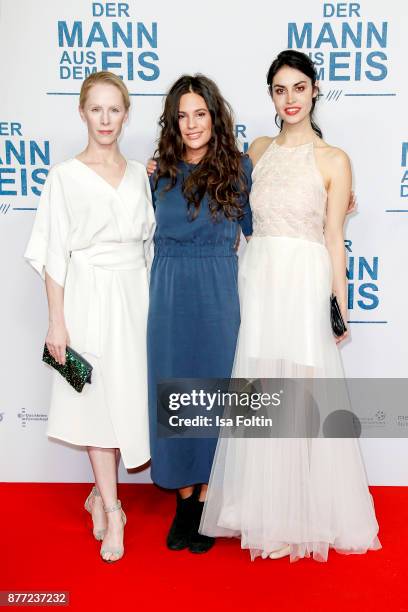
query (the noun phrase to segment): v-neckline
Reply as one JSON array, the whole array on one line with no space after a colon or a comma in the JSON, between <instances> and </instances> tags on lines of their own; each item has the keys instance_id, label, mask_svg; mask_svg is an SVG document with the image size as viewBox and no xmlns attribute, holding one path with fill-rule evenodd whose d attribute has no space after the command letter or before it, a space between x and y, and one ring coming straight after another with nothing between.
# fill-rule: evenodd
<instances>
[{"instance_id":1,"label":"v-neckline","mask_svg":"<svg viewBox=\"0 0 408 612\"><path fill-rule=\"evenodd\" d=\"M129 164L127 159L125 159L126 162L125 169L121 178L120 181L116 187L114 186L105 179L88 165L84 162L76 157L72 158L86 168L94 175L99 178L102 182L109 186L110 188L116 192L118 191L124 181L125 177L127 173L128 167Z\"/></svg>"}]
</instances>

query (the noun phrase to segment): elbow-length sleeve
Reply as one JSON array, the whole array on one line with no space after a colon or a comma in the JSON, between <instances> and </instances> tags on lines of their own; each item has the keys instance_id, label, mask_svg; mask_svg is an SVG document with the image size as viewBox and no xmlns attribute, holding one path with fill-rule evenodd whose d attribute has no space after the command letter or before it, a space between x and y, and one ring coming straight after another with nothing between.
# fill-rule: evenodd
<instances>
[{"instance_id":1,"label":"elbow-length sleeve","mask_svg":"<svg viewBox=\"0 0 408 612\"><path fill-rule=\"evenodd\" d=\"M244 215L239 221L242 231L245 236L249 236L253 234L252 217L252 212L250 207L249 196L252 184L252 173L253 167L251 159L247 156L242 157L242 166L244 173L244 178L246 185L247 193L243 194L241 202L242 208Z\"/></svg>"},{"instance_id":2,"label":"elbow-length sleeve","mask_svg":"<svg viewBox=\"0 0 408 612\"><path fill-rule=\"evenodd\" d=\"M150 193L151 193L151 198L152 204L154 211L156 208L156 202L155 183L156 171L155 171L148 177Z\"/></svg>"},{"instance_id":3,"label":"elbow-length sleeve","mask_svg":"<svg viewBox=\"0 0 408 612\"><path fill-rule=\"evenodd\" d=\"M68 243L69 237L69 216L61 179L54 167L48 174L40 199L30 238L24 256L25 258L41 276L44 280L46 271L60 286L64 287L69 257Z\"/></svg>"},{"instance_id":4,"label":"elbow-length sleeve","mask_svg":"<svg viewBox=\"0 0 408 612\"><path fill-rule=\"evenodd\" d=\"M149 178L145 170L144 182L144 186L146 198L146 220L144 238L144 249L146 264L149 271L150 269L153 257L152 248L152 243L156 225L153 205L152 194Z\"/></svg>"}]
</instances>

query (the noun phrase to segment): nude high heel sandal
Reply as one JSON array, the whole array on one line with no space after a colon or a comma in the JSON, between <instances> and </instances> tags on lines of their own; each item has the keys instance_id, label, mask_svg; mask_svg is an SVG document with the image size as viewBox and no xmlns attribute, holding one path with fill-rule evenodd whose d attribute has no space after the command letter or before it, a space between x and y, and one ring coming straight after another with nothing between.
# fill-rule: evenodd
<instances>
[{"instance_id":1,"label":"nude high heel sandal","mask_svg":"<svg viewBox=\"0 0 408 612\"><path fill-rule=\"evenodd\" d=\"M114 549L106 548L102 546L100 552L102 559L106 562L110 563L115 562L119 560L123 557L124 551L124 547ZM127 521L125 513L122 509L120 500L116 500L118 501L112 506L108 507L103 506L106 513L114 512L120 510L123 527L125 526ZM114 559L108 559L106 555L115 555L118 557Z\"/></svg>"},{"instance_id":2,"label":"nude high heel sandal","mask_svg":"<svg viewBox=\"0 0 408 612\"><path fill-rule=\"evenodd\" d=\"M101 497L100 493L96 486L93 486L93 487L84 504L84 507L89 513L92 517L92 508L90 502L93 497ZM93 527L93 534L96 540L101 541L102 541L105 535L106 531L106 529L95 529L95 527Z\"/></svg>"}]
</instances>

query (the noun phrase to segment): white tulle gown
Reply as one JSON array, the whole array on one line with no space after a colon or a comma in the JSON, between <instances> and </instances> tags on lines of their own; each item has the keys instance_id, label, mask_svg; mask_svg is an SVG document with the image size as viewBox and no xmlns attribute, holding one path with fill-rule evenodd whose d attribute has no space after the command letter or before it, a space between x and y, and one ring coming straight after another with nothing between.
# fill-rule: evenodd
<instances>
[{"instance_id":1,"label":"white tulle gown","mask_svg":"<svg viewBox=\"0 0 408 612\"><path fill-rule=\"evenodd\" d=\"M338 378L344 376L340 355L331 330L329 307L332 281L331 261L323 239L327 196L322 178L316 166L313 143L290 148L272 143L254 168L251 201L254 223L254 233L240 262L239 285L241 308L241 324L232 377L253 378ZM275 550L289 544L291 561L312 555L316 560L327 561L329 547L343 553L361 553L381 547L377 537L378 526L362 460L358 440L350 438L248 439L220 438L212 470L200 531L210 536L236 536L241 538L241 546L250 550L252 559L261 554L264 558Z\"/></svg>"}]
</instances>

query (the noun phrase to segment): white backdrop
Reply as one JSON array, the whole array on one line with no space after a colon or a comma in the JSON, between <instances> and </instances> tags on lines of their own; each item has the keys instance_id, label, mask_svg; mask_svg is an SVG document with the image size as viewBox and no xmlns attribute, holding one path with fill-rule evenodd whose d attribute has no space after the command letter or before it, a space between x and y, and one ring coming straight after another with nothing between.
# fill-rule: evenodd
<instances>
[{"instance_id":1,"label":"white backdrop","mask_svg":"<svg viewBox=\"0 0 408 612\"><path fill-rule=\"evenodd\" d=\"M58 2L51 0L0 0L1 95L0 100L0 263L1 284L0 317L1 334L0 359L0 479L8 481L84 481L92 479L85 452L45 439L49 392L49 371L40 361L47 324L46 298L41 281L22 259L43 182L50 165L77 154L86 145L86 132L76 110L81 82L90 70L109 69L123 76L133 96L131 116L121 142L124 155L142 161L153 153L164 92L180 74L201 72L215 79L235 110L238 137L244 148L257 136L276 133L273 108L267 94L265 76L273 57L288 46L311 53L321 71L322 98L318 104L318 121L328 142L345 149L352 159L359 211L349 219L346 234L348 242L351 340L341 349L348 377L407 377L408 358L406 335L408 194L408 133L405 120L408 100L408 88L405 72L408 47L406 33L408 8L398 0L332 4L316 0L273 3L268 0L209 1L194 6L189 0L116 3L94 3L89 0ZM370 484L408 484L408 445L406 440L362 440ZM129 475L121 468L121 481L149 481L149 470Z\"/></svg>"}]
</instances>

